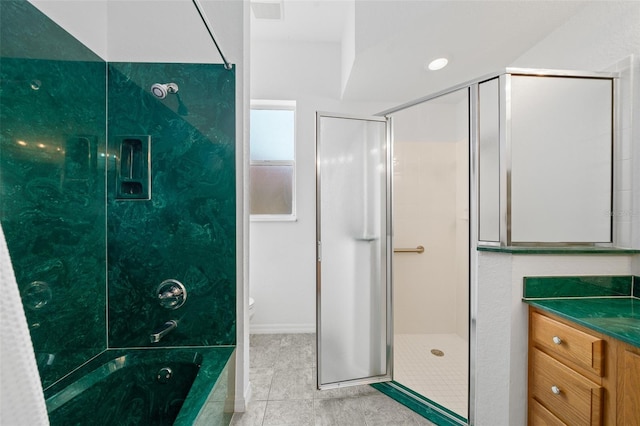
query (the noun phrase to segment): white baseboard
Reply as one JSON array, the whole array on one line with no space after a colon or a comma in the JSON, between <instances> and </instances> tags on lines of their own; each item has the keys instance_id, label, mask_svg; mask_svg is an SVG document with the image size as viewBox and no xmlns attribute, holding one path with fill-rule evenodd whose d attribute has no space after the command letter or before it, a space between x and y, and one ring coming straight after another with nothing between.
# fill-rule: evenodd
<instances>
[{"instance_id":1,"label":"white baseboard","mask_svg":"<svg viewBox=\"0 0 640 426\"><path fill-rule=\"evenodd\" d=\"M310 324L250 324L250 334L272 334L315 333L316 331L316 323Z\"/></svg>"},{"instance_id":2,"label":"white baseboard","mask_svg":"<svg viewBox=\"0 0 640 426\"><path fill-rule=\"evenodd\" d=\"M250 402L252 395L252 389L251 382L249 382L248 386L245 393L244 394L243 398L235 398L234 407L234 412L245 412L247 409L249 401Z\"/></svg>"}]
</instances>

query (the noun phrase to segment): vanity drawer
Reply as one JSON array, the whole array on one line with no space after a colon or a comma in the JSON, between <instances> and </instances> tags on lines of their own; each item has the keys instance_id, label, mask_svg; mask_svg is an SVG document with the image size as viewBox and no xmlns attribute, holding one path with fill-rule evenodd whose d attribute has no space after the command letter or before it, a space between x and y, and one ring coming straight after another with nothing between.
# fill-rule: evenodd
<instances>
[{"instance_id":1,"label":"vanity drawer","mask_svg":"<svg viewBox=\"0 0 640 426\"><path fill-rule=\"evenodd\" d=\"M563 422L572 426L585 425L590 425L594 426L602 424L603 388L590 380L537 349L532 349L530 359L533 370L530 376L530 395Z\"/></svg>"},{"instance_id":2,"label":"vanity drawer","mask_svg":"<svg viewBox=\"0 0 640 426\"><path fill-rule=\"evenodd\" d=\"M535 399L531 398L529 401L529 426L568 426L559 419L552 413L543 406Z\"/></svg>"},{"instance_id":3,"label":"vanity drawer","mask_svg":"<svg viewBox=\"0 0 640 426\"><path fill-rule=\"evenodd\" d=\"M531 338L536 345L544 348L550 353L566 359L592 372L598 376L602 377L604 373L604 349L605 341L600 338L579 330L533 311L531 318Z\"/></svg>"}]
</instances>

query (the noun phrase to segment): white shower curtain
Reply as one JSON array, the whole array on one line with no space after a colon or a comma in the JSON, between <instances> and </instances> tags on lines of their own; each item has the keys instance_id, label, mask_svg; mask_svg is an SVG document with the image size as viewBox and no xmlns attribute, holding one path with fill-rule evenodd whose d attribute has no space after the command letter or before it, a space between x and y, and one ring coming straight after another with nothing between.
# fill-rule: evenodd
<instances>
[{"instance_id":1,"label":"white shower curtain","mask_svg":"<svg viewBox=\"0 0 640 426\"><path fill-rule=\"evenodd\" d=\"M49 425L42 387L27 323L4 235L0 226L0 425L23 426L32 426Z\"/></svg>"}]
</instances>

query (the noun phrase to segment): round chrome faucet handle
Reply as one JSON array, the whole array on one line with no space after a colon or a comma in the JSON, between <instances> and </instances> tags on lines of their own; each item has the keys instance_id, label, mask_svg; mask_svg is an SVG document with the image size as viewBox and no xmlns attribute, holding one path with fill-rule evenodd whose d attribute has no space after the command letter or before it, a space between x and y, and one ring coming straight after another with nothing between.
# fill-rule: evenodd
<instances>
[{"instance_id":1,"label":"round chrome faucet handle","mask_svg":"<svg viewBox=\"0 0 640 426\"><path fill-rule=\"evenodd\" d=\"M161 283L156 290L156 296L161 306L168 309L177 309L186 303L187 293L185 286L180 282L174 279L168 279Z\"/></svg>"}]
</instances>

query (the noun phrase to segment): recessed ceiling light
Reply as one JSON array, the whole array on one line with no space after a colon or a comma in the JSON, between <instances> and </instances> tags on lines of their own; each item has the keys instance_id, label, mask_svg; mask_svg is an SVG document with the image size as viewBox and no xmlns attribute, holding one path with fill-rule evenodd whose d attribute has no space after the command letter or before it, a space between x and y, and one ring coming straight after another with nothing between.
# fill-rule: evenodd
<instances>
[{"instance_id":1,"label":"recessed ceiling light","mask_svg":"<svg viewBox=\"0 0 640 426\"><path fill-rule=\"evenodd\" d=\"M445 67L448 63L448 59L446 58L439 58L432 61L428 64L428 69L434 71L439 70Z\"/></svg>"}]
</instances>

